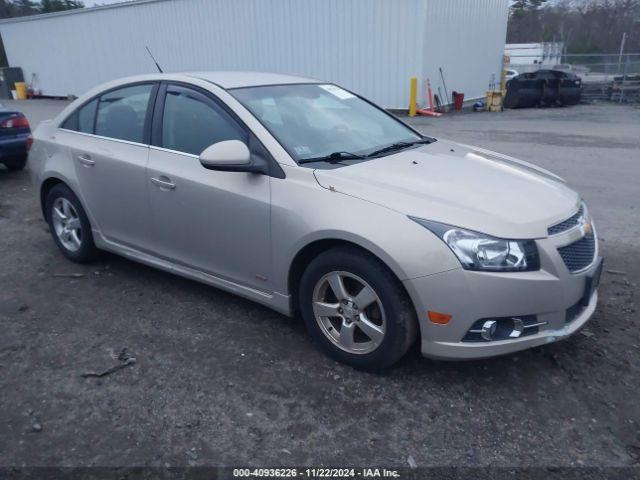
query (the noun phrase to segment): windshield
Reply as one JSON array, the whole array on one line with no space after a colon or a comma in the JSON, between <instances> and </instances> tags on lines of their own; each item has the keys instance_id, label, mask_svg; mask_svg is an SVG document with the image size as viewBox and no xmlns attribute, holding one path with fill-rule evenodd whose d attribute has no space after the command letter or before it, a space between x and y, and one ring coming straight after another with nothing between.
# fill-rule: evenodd
<instances>
[{"instance_id":1,"label":"windshield","mask_svg":"<svg viewBox=\"0 0 640 480\"><path fill-rule=\"evenodd\" d=\"M362 99L334 85L324 84L290 84L286 85L240 88L231 90L232 95L248 108L281 144L296 161L325 157L337 152L363 156L390 145L401 143L409 143L419 141L422 137L387 113Z\"/></svg>"}]
</instances>

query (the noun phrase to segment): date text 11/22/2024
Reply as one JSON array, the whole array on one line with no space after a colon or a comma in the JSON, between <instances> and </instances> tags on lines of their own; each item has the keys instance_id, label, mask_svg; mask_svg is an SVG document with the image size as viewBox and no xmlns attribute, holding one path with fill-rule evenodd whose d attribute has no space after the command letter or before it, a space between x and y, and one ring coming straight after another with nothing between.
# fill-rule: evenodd
<instances>
[{"instance_id":1,"label":"date text 11/22/2024","mask_svg":"<svg viewBox=\"0 0 640 480\"><path fill-rule=\"evenodd\" d=\"M292 468L267 468L243 469L233 469L233 478L308 478L312 479L321 478L400 478L401 476L397 470L382 468L363 468L359 469L351 468L306 468L302 469Z\"/></svg>"}]
</instances>

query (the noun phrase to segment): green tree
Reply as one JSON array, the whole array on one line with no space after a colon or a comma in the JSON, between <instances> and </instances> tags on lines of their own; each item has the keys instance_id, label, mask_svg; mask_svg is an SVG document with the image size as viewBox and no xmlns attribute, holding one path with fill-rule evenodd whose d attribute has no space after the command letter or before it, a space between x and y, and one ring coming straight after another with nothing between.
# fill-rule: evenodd
<instances>
[{"instance_id":1,"label":"green tree","mask_svg":"<svg viewBox=\"0 0 640 480\"><path fill-rule=\"evenodd\" d=\"M0 18L7 18L55 12L79 8L84 8L83 2L78 0L44 0L40 1L30 0L0 0Z\"/></svg>"},{"instance_id":2,"label":"green tree","mask_svg":"<svg viewBox=\"0 0 640 480\"><path fill-rule=\"evenodd\" d=\"M10 1L4 0L0 0L0 18L8 18L12 16L11 14L12 10L12 5Z\"/></svg>"},{"instance_id":3,"label":"green tree","mask_svg":"<svg viewBox=\"0 0 640 480\"><path fill-rule=\"evenodd\" d=\"M540 0L518 0L512 3L509 19L507 43L549 42L564 42L566 53L609 53L614 54L619 51L622 34L626 33L625 52L640 52L640 0L557 0L545 4Z\"/></svg>"},{"instance_id":4,"label":"green tree","mask_svg":"<svg viewBox=\"0 0 640 480\"><path fill-rule=\"evenodd\" d=\"M42 13L48 13L60 11L70 10L72 9L83 8L84 6L83 2L78 0L41 0L40 11Z\"/></svg>"},{"instance_id":5,"label":"green tree","mask_svg":"<svg viewBox=\"0 0 640 480\"><path fill-rule=\"evenodd\" d=\"M13 16L20 16L31 15L39 13L39 5L35 1L29 0L15 0L11 3L13 3L13 7L15 15Z\"/></svg>"},{"instance_id":6,"label":"green tree","mask_svg":"<svg viewBox=\"0 0 640 480\"><path fill-rule=\"evenodd\" d=\"M509 43L526 43L536 41L540 41L543 34L540 18L542 8L548 0L515 0L511 5L510 9L509 22L508 39Z\"/></svg>"}]
</instances>

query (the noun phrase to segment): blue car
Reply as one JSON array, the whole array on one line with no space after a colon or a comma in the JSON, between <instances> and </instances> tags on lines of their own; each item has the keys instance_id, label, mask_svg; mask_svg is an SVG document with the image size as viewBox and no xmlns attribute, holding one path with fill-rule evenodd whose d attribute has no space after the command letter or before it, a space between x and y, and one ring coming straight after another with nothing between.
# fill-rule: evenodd
<instances>
[{"instance_id":1,"label":"blue car","mask_svg":"<svg viewBox=\"0 0 640 480\"><path fill-rule=\"evenodd\" d=\"M11 171L15 171L22 170L26 164L28 150L32 141L30 125L23 113L13 110L4 108L0 108L0 163L2 163Z\"/></svg>"}]
</instances>

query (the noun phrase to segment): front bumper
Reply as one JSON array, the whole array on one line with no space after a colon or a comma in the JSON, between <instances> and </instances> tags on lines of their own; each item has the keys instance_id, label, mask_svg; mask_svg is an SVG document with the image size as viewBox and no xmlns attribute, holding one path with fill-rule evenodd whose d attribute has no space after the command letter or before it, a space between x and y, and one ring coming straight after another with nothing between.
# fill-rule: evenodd
<instances>
[{"instance_id":1,"label":"front bumper","mask_svg":"<svg viewBox=\"0 0 640 480\"><path fill-rule=\"evenodd\" d=\"M588 267L577 273L570 273L558 252L558 248L579 239L582 232L575 231L564 235L537 240L542 268L538 271L501 273L469 271L462 268L403 281L416 307L421 330L421 349L424 356L441 359L458 360L490 357L509 353L553 342L570 336L582 327L594 313L597 302L597 291L593 291L586 305L580 307L580 301L584 297L588 279L595 273L599 265L599 255L597 241L593 261ZM477 320L496 318L530 316L535 315L538 323L543 323L535 334L512 339L475 342L462 341ZM428 311L442 312L451 315L452 319L445 325L432 323L427 316Z\"/></svg>"}]
</instances>

